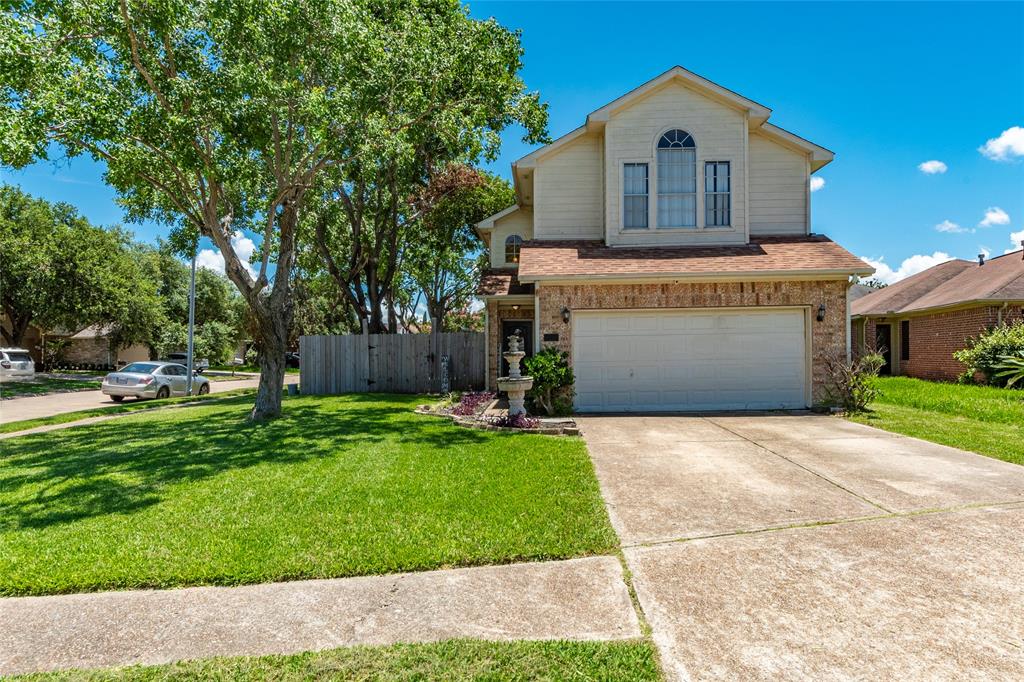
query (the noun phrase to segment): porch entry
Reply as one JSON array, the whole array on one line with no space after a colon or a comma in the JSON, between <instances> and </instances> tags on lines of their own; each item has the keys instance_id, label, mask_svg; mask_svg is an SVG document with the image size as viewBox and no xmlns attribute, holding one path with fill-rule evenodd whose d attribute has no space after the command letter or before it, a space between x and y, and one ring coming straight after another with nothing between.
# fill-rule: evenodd
<instances>
[{"instance_id":1,"label":"porch entry","mask_svg":"<svg viewBox=\"0 0 1024 682\"><path fill-rule=\"evenodd\" d=\"M533 321L522 319L504 319L501 323L501 337L499 341L499 354L501 371L499 376L508 376L509 369L508 362L500 355L508 350L508 336L515 334L521 337L521 347L525 352L527 358L533 355Z\"/></svg>"},{"instance_id":2,"label":"porch entry","mask_svg":"<svg viewBox=\"0 0 1024 682\"><path fill-rule=\"evenodd\" d=\"M885 375L892 375L892 329L891 324L876 324L876 332L875 347L877 352L884 358L884 364L880 370L880 374Z\"/></svg>"}]
</instances>

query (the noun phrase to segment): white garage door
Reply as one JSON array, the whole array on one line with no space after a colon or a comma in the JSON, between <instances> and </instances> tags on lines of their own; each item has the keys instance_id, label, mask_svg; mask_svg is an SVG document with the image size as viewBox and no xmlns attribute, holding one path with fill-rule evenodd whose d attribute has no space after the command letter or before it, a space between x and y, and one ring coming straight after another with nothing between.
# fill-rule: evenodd
<instances>
[{"instance_id":1,"label":"white garage door","mask_svg":"<svg viewBox=\"0 0 1024 682\"><path fill-rule=\"evenodd\" d=\"M576 410L583 412L723 410L797 408L806 407L806 355L804 311L797 309L774 310L636 310L615 312L579 311L573 314L573 361L576 380Z\"/></svg>"}]
</instances>

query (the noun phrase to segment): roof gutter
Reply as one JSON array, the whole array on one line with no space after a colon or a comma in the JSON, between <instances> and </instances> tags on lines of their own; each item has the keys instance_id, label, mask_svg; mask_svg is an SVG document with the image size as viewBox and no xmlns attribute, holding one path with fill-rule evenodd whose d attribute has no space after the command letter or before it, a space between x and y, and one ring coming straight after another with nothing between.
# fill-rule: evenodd
<instances>
[{"instance_id":1,"label":"roof gutter","mask_svg":"<svg viewBox=\"0 0 1024 682\"><path fill-rule=\"evenodd\" d=\"M893 310L882 312L868 312L851 314L853 319L899 317L914 317L975 307L983 305L1000 306L1000 318L1004 309L1011 305L1019 305L1024 306L1024 299L1019 300L1009 299L974 299L955 303L912 310Z\"/></svg>"},{"instance_id":2,"label":"roof gutter","mask_svg":"<svg viewBox=\"0 0 1024 682\"><path fill-rule=\"evenodd\" d=\"M666 280L691 282L730 281L784 281L830 279L846 279L851 275L866 276L873 273L874 269L869 268L860 270L846 269L786 270L758 271L737 271L697 273L689 272L671 272L651 274L636 273L531 275L520 272L518 276L520 283L565 283L594 282L600 283L633 282L665 282Z\"/></svg>"}]
</instances>

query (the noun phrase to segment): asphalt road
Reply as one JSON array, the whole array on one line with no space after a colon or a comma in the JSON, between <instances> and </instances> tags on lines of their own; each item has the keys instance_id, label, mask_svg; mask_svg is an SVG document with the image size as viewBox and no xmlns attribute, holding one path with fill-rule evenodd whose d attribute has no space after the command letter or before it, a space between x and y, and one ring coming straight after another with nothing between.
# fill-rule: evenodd
<instances>
[{"instance_id":1,"label":"asphalt road","mask_svg":"<svg viewBox=\"0 0 1024 682\"><path fill-rule=\"evenodd\" d=\"M99 390L89 391L71 392L11 399L0 401L0 423L40 418L68 412L72 412L117 404ZM215 393L244 388L254 388L258 386L258 379L242 379L231 381L211 381L211 393ZM299 376L295 374L287 374L285 378L286 384L298 383ZM133 399L128 398L126 403Z\"/></svg>"}]
</instances>

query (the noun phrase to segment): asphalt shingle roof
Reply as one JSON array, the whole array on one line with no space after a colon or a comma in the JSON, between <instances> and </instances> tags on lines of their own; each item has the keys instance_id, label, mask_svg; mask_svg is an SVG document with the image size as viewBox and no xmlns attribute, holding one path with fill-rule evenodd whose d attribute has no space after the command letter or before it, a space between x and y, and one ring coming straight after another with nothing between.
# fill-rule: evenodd
<instances>
[{"instance_id":1,"label":"asphalt shingle roof","mask_svg":"<svg viewBox=\"0 0 1024 682\"><path fill-rule=\"evenodd\" d=\"M528 241L521 246L519 277L525 280L535 277L701 275L753 274L784 271L796 273L822 271L844 271L869 275L873 268L823 235L787 237L753 237L750 244L731 246L681 246L609 247L598 241Z\"/></svg>"},{"instance_id":2,"label":"asphalt shingle roof","mask_svg":"<svg viewBox=\"0 0 1024 682\"><path fill-rule=\"evenodd\" d=\"M976 301L1024 301L1024 261L1021 250L987 260L983 266L975 262L957 259L942 263L854 301L850 309L853 315L884 315L896 313L914 312Z\"/></svg>"}]
</instances>

